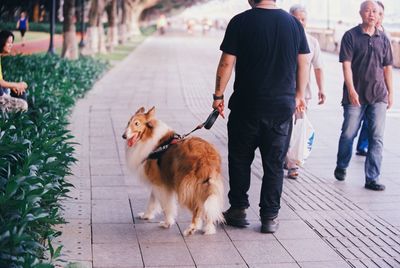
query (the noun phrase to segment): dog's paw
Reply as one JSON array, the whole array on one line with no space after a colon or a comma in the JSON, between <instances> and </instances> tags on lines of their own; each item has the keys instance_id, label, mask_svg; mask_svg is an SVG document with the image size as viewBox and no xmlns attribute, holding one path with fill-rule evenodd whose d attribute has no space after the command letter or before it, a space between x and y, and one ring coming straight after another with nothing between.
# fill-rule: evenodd
<instances>
[{"instance_id":1,"label":"dog's paw","mask_svg":"<svg viewBox=\"0 0 400 268\"><path fill-rule=\"evenodd\" d=\"M196 231L197 229L192 225L191 225L184 231L183 235L184 233L184 237L185 236L193 235Z\"/></svg>"},{"instance_id":2,"label":"dog's paw","mask_svg":"<svg viewBox=\"0 0 400 268\"><path fill-rule=\"evenodd\" d=\"M211 225L212 224L205 226L203 230L205 235L209 235L214 234L216 233L216 229L214 225L213 224Z\"/></svg>"},{"instance_id":3,"label":"dog's paw","mask_svg":"<svg viewBox=\"0 0 400 268\"><path fill-rule=\"evenodd\" d=\"M154 215L143 213L145 212L140 212L139 214L138 212L138 217L143 220L150 220L154 219Z\"/></svg>"},{"instance_id":4,"label":"dog's paw","mask_svg":"<svg viewBox=\"0 0 400 268\"><path fill-rule=\"evenodd\" d=\"M174 223L175 222L171 222L161 221L159 224L160 227L167 229L171 227Z\"/></svg>"}]
</instances>

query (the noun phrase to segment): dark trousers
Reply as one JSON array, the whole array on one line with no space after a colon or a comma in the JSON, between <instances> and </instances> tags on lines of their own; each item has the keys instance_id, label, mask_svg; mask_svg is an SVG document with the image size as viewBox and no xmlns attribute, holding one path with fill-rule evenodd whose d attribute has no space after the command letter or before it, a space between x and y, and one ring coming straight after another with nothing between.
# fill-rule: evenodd
<instances>
[{"instance_id":1,"label":"dark trousers","mask_svg":"<svg viewBox=\"0 0 400 268\"><path fill-rule=\"evenodd\" d=\"M286 118L270 118L258 115L244 115L237 111L232 111L229 117L228 126L228 146L229 178L230 190L228 194L230 205L234 208L249 208L249 202L247 193L250 187L251 165L254 159L256 149L259 148L261 154L264 174L262 180L261 193L259 206L261 218L273 218L278 214L280 207L280 201L284 176L283 169L284 160L288 149L292 128L292 117Z\"/></svg>"},{"instance_id":2,"label":"dark trousers","mask_svg":"<svg viewBox=\"0 0 400 268\"><path fill-rule=\"evenodd\" d=\"M10 90L10 96L14 97L15 98L19 98L24 100L27 101L27 96L25 92L23 94L19 95L18 95L12 90ZM0 87L0 96L4 95L7 89L5 88Z\"/></svg>"},{"instance_id":3,"label":"dark trousers","mask_svg":"<svg viewBox=\"0 0 400 268\"><path fill-rule=\"evenodd\" d=\"M11 95L13 97L22 99L26 101L27 101L27 96L25 92L23 94L19 95L18 95L11 90L10 96Z\"/></svg>"}]
</instances>

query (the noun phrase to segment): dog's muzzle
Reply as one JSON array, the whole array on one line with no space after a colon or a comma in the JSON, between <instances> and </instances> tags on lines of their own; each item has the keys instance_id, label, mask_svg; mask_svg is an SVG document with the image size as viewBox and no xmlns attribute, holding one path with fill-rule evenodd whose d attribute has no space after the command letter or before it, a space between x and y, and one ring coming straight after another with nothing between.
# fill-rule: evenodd
<instances>
[{"instance_id":1,"label":"dog's muzzle","mask_svg":"<svg viewBox=\"0 0 400 268\"><path fill-rule=\"evenodd\" d=\"M125 132L122 136L123 139L127 139L127 136Z\"/></svg>"}]
</instances>

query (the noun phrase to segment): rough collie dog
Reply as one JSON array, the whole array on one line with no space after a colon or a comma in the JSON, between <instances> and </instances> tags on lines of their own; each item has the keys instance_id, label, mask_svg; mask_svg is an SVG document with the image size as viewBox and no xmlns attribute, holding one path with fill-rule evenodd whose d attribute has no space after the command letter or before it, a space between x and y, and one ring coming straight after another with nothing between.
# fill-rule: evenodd
<instances>
[{"instance_id":1,"label":"rough collie dog","mask_svg":"<svg viewBox=\"0 0 400 268\"><path fill-rule=\"evenodd\" d=\"M155 107L147 111L142 107L130 119L123 136L126 141L126 159L128 167L151 186L150 198L145 212L138 215L142 219L153 219L162 208L166 219L159 223L161 227L168 228L174 224L177 213L177 199L180 205L188 208L192 213L192 219L191 223L184 232L184 235L190 235L201 229L204 219L205 223L203 230L205 234L214 234L216 230L215 224L223 221L222 211L223 201L223 183L221 173L221 158L216 149L208 142L198 137L178 138L174 131L161 121L155 118Z\"/></svg>"}]
</instances>

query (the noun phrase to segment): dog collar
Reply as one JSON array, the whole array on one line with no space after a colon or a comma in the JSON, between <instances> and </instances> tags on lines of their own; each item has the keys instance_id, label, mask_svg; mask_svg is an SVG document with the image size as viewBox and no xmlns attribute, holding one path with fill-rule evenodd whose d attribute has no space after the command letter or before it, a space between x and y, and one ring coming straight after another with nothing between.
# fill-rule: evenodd
<instances>
[{"instance_id":1,"label":"dog collar","mask_svg":"<svg viewBox=\"0 0 400 268\"><path fill-rule=\"evenodd\" d=\"M167 140L161 144L156 147L156 149L151 152L143 162L149 159L155 160L156 159L160 159L163 154L168 150L170 146L175 144L184 139L183 137L176 133L173 134L170 139Z\"/></svg>"}]
</instances>

